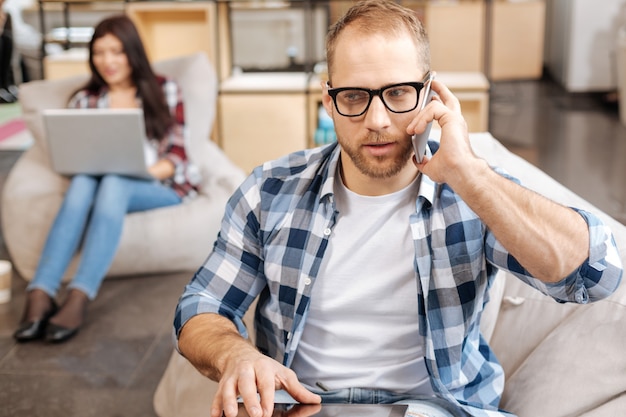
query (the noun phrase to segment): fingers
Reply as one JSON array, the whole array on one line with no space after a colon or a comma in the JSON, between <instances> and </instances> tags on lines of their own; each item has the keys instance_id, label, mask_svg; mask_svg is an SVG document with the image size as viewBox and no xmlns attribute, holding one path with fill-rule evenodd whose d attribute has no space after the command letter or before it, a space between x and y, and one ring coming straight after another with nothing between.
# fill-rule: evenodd
<instances>
[{"instance_id":1,"label":"fingers","mask_svg":"<svg viewBox=\"0 0 626 417\"><path fill-rule=\"evenodd\" d=\"M276 386L272 373L272 377L268 378L257 378L258 387L257 387L260 399L260 405L263 417L268 417L272 415L273 410L274 406L275 390L275 384Z\"/></svg>"},{"instance_id":2,"label":"fingers","mask_svg":"<svg viewBox=\"0 0 626 417\"><path fill-rule=\"evenodd\" d=\"M279 382L281 387L287 391L294 399L300 403L307 404L316 404L321 403L321 397L318 395L311 392L307 389L299 382L295 373L291 370L287 370L283 377Z\"/></svg>"},{"instance_id":3,"label":"fingers","mask_svg":"<svg viewBox=\"0 0 626 417\"><path fill-rule=\"evenodd\" d=\"M222 413L227 417L236 417L238 413L237 389L236 384L223 378L223 379L219 384L218 390L213 401L211 412L211 417L220 417Z\"/></svg>"},{"instance_id":4,"label":"fingers","mask_svg":"<svg viewBox=\"0 0 626 417\"><path fill-rule=\"evenodd\" d=\"M418 162L416 157L413 153L412 160L414 164L418 169L418 170L422 171L422 169L429 161L430 159L431 158L426 155L423 156L421 162Z\"/></svg>"},{"instance_id":5,"label":"fingers","mask_svg":"<svg viewBox=\"0 0 626 417\"><path fill-rule=\"evenodd\" d=\"M461 108L460 103L456 96L441 82L435 79L432 83L432 89L438 94L432 98L436 101L439 101L444 104L444 106L451 110L455 112L461 112Z\"/></svg>"},{"instance_id":6,"label":"fingers","mask_svg":"<svg viewBox=\"0 0 626 417\"><path fill-rule=\"evenodd\" d=\"M272 407L269 414L265 414L261 403L257 394L257 376L254 368L248 368L240 374L238 382L238 389L245 406L247 412L250 417L262 417L265 415L270 415L273 408L273 389L270 389L271 393ZM268 391L265 386L263 390L259 389L260 394ZM267 386L267 382L263 385Z\"/></svg>"},{"instance_id":7,"label":"fingers","mask_svg":"<svg viewBox=\"0 0 626 417\"><path fill-rule=\"evenodd\" d=\"M437 94L433 96L431 100L422 111L419 112L415 118L411 121L406 130L409 135L422 133L426 128L427 124L435 120L443 130L445 124L450 123L464 125L464 120L461 111L460 101L456 97L441 81L433 80L432 88Z\"/></svg>"},{"instance_id":8,"label":"fingers","mask_svg":"<svg viewBox=\"0 0 626 417\"><path fill-rule=\"evenodd\" d=\"M273 414L275 394L275 389L284 389L298 402L308 404L317 404L321 402L321 398L301 385L293 371L264 356L261 360L241 363L234 369L224 375L220 381L218 390L211 409L211 417L220 417L223 410L225 417L236 417L238 412L238 396L242 399L247 412L250 417L269 417Z\"/></svg>"},{"instance_id":9,"label":"fingers","mask_svg":"<svg viewBox=\"0 0 626 417\"><path fill-rule=\"evenodd\" d=\"M226 411L222 398L219 394L219 391L215 396L212 403L211 408L211 417L221 417L223 413L232 417L232 410L228 410L228 414Z\"/></svg>"},{"instance_id":10,"label":"fingers","mask_svg":"<svg viewBox=\"0 0 626 417\"><path fill-rule=\"evenodd\" d=\"M257 393L257 373L254 361L246 360L240 360L235 367L226 371L222 376L211 409L211 417L220 417L222 411L226 417L236 417L239 410L238 396L242 399L249 417L263 417L264 414Z\"/></svg>"}]
</instances>

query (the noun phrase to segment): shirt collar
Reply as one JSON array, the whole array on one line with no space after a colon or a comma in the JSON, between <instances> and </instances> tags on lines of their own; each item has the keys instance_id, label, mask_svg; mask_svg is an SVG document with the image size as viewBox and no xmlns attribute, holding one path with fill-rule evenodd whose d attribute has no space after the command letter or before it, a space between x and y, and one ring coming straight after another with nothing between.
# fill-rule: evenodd
<instances>
[{"instance_id":1,"label":"shirt collar","mask_svg":"<svg viewBox=\"0 0 626 417\"><path fill-rule=\"evenodd\" d=\"M337 170L341 148L336 142L334 147L326 165L327 169L321 190L320 197L320 201L327 197L334 197L333 187L334 187L335 176L339 172ZM420 178L420 184L417 199L423 197L431 206L434 199L436 190L436 183L427 176L421 173ZM426 147L426 155L429 157L433 157L430 148Z\"/></svg>"},{"instance_id":2,"label":"shirt collar","mask_svg":"<svg viewBox=\"0 0 626 417\"><path fill-rule=\"evenodd\" d=\"M333 191L335 176L338 172L337 170L339 159L341 147L336 142L326 165L327 169L324 178L323 184L321 190L320 196L320 200L321 200L327 197L331 197L334 195Z\"/></svg>"},{"instance_id":3,"label":"shirt collar","mask_svg":"<svg viewBox=\"0 0 626 417\"><path fill-rule=\"evenodd\" d=\"M431 205L434 200L435 196L436 188L436 183L426 175L422 173L421 175L420 182L419 190L417 198L417 204L419 204L420 197L422 197ZM426 147L426 156L432 157L432 153L429 147Z\"/></svg>"}]
</instances>

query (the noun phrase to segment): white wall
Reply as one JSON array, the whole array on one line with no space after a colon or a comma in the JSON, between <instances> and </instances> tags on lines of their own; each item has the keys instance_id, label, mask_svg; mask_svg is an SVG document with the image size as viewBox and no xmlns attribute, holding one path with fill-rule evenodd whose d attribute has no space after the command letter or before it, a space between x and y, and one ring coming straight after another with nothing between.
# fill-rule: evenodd
<instances>
[{"instance_id":1,"label":"white wall","mask_svg":"<svg viewBox=\"0 0 626 417\"><path fill-rule=\"evenodd\" d=\"M618 29L626 23L626 0L548 0L546 52L546 64L551 74L570 92L598 91L608 91L617 89L616 48Z\"/></svg>"}]
</instances>

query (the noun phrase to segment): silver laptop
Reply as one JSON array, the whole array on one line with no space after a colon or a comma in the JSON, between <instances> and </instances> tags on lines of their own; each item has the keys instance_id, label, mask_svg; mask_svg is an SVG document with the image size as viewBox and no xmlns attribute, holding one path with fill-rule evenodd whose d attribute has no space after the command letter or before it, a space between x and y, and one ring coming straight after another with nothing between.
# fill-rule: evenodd
<instances>
[{"instance_id":1,"label":"silver laptop","mask_svg":"<svg viewBox=\"0 0 626 417\"><path fill-rule=\"evenodd\" d=\"M150 179L154 178L147 171L144 149L145 133L142 109L49 109L42 112L51 162L54 170L59 173L68 175L79 174L99 175L108 174L117 174Z\"/></svg>"}]
</instances>

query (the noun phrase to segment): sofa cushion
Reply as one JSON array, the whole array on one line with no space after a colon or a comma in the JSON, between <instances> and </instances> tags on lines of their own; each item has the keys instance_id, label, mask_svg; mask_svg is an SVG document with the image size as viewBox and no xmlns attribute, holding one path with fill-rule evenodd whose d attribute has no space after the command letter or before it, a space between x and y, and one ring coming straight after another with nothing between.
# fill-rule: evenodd
<instances>
[{"instance_id":1,"label":"sofa cushion","mask_svg":"<svg viewBox=\"0 0 626 417\"><path fill-rule=\"evenodd\" d=\"M626 357L623 352L626 347L626 289L623 285L609 299L586 305L560 304L530 288L514 278L509 277L507 283L501 310L492 341L492 346L505 369L506 381L501 407L522 417L539 416L563 417L568 416L579 416L622 415L626 398ZM600 405L606 411L599 411Z\"/></svg>"}]
</instances>

